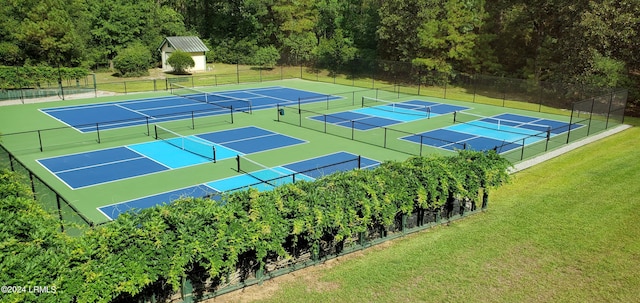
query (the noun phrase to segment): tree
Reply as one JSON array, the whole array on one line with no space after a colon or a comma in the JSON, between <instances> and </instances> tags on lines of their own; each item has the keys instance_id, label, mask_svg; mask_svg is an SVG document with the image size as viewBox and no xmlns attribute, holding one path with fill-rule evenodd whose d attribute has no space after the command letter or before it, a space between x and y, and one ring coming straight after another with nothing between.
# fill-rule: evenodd
<instances>
[{"instance_id":1,"label":"tree","mask_svg":"<svg viewBox=\"0 0 640 303\"><path fill-rule=\"evenodd\" d=\"M151 53L149 51L145 46L139 43L136 43L126 48L122 49L114 59L114 66L119 72L121 77L131 77L144 75L148 74L149 65L152 59Z\"/></svg>"},{"instance_id":2,"label":"tree","mask_svg":"<svg viewBox=\"0 0 640 303\"><path fill-rule=\"evenodd\" d=\"M318 13L313 1L305 0L300 1L294 5L291 1L277 0L270 9L273 21L278 27L275 35L276 39L275 44L280 50L285 62L297 64L311 59L313 50L318 44L318 39L314 31L318 18Z\"/></svg>"},{"instance_id":3,"label":"tree","mask_svg":"<svg viewBox=\"0 0 640 303\"><path fill-rule=\"evenodd\" d=\"M260 66L269 67L273 67L277 62L280 57L278 50L273 46L269 46L267 47L259 48L256 52L254 56L254 60L253 64Z\"/></svg>"},{"instance_id":4,"label":"tree","mask_svg":"<svg viewBox=\"0 0 640 303\"><path fill-rule=\"evenodd\" d=\"M321 65L328 67L332 71L337 71L340 67L345 65L356 57L357 50L353 45L353 41L349 38L345 38L341 29L338 29L332 38L321 38L320 42L315 52Z\"/></svg>"},{"instance_id":5,"label":"tree","mask_svg":"<svg viewBox=\"0 0 640 303\"><path fill-rule=\"evenodd\" d=\"M110 1L94 0L87 0L87 6L90 13L90 36L89 41L91 48L89 55L92 62L97 65L110 63L118 53L122 49L133 43L142 43L150 52L155 50L166 36L182 35L187 33L183 21L183 17L167 6L162 6L152 0L131 1L127 0L114 0Z\"/></svg>"},{"instance_id":6,"label":"tree","mask_svg":"<svg viewBox=\"0 0 640 303\"><path fill-rule=\"evenodd\" d=\"M195 66L195 63L193 59L190 54L179 50L175 50L167 60L168 64L173 67L175 73L179 74L183 74L187 73L187 70Z\"/></svg>"},{"instance_id":7,"label":"tree","mask_svg":"<svg viewBox=\"0 0 640 303\"><path fill-rule=\"evenodd\" d=\"M87 24L86 19L86 8L80 0L53 0L49 1L29 0L10 0L0 6L0 41L4 44L0 49L0 55L6 63L22 65L26 64L33 65L44 64L52 66L64 65L69 66L79 66L83 60L86 41Z\"/></svg>"}]
</instances>

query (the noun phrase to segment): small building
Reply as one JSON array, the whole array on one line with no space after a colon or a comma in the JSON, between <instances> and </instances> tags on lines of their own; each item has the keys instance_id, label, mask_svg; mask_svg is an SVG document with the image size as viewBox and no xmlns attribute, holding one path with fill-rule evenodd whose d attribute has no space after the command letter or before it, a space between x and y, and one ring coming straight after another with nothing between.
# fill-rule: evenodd
<instances>
[{"instance_id":1,"label":"small building","mask_svg":"<svg viewBox=\"0 0 640 303\"><path fill-rule=\"evenodd\" d=\"M190 53L195 63L194 67L189 70L190 72L199 71L206 71L206 59L205 52L210 51L200 38L193 36L175 36L173 37L166 37L158 49L161 53L162 69L164 71L172 71L173 69L167 62L168 59L174 51L178 50Z\"/></svg>"}]
</instances>

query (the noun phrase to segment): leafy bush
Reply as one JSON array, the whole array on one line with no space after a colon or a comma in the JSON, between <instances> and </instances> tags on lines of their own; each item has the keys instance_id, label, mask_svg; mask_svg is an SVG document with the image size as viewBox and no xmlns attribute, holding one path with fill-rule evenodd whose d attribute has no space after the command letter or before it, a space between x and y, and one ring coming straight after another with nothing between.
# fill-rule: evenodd
<instances>
[{"instance_id":1,"label":"leafy bush","mask_svg":"<svg viewBox=\"0 0 640 303\"><path fill-rule=\"evenodd\" d=\"M42 66L34 67L29 66L23 67L0 66L0 89L25 88L34 88L42 86L46 83L58 83L59 80L78 79L86 77L90 72L89 70L82 68L58 68Z\"/></svg>"},{"instance_id":2,"label":"leafy bush","mask_svg":"<svg viewBox=\"0 0 640 303\"><path fill-rule=\"evenodd\" d=\"M34 292L23 291L11 293L2 293L3 302L71 302L71 297L65 289L70 290L74 286L68 283L67 279L70 275L71 241L66 235L59 232L59 224L56 219L46 212L34 201L30 188L19 178L25 178L9 171L0 170L0 269L0 281L6 286L34 287L47 286L51 292L55 290L56 294L45 294L38 296Z\"/></svg>"},{"instance_id":3,"label":"leafy bush","mask_svg":"<svg viewBox=\"0 0 640 303\"><path fill-rule=\"evenodd\" d=\"M263 47L258 49L254 55L253 59L251 63L258 66L269 67L273 67L277 62L280 58L280 54L277 49L273 46L269 46L267 47Z\"/></svg>"},{"instance_id":4,"label":"leafy bush","mask_svg":"<svg viewBox=\"0 0 640 303\"><path fill-rule=\"evenodd\" d=\"M195 62L189 53L179 50L175 50L167 60L167 63L172 66L176 74L185 74L187 70L195 66Z\"/></svg>"},{"instance_id":5,"label":"leafy bush","mask_svg":"<svg viewBox=\"0 0 640 303\"><path fill-rule=\"evenodd\" d=\"M118 52L118 55L113 60L114 67L119 71L120 76L125 77L135 77L149 74L148 69L152 60L152 56L149 50L141 44L136 43Z\"/></svg>"},{"instance_id":6,"label":"leafy bush","mask_svg":"<svg viewBox=\"0 0 640 303\"><path fill-rule=\"evenodd\" d=\"M453 197L475 201L481 188L486 192L508 181L507 169L510 163L493 152L487 153L462 151L455 157L415 157L402 162L386 162L376 169L339 172L311 182L303 181L278 187L271 191L262 192L252 189L225 194L220 201L188 198L132 213L121 214L114 222L96 228L75 239L70 239L57 231L55 221L34 203L30 191L11 174L0 174L0 269L0 279L8 284L21 285L28 283L60 286L60 295L47 297L67 302L75 297L78 302L138 301L135 297L141 294L170 294L179 290L184 278L194 276L202 280L211 279L220 285L233 282L232 275L241 272L240 281L253 270L264 267L269 259L294 259L296 250L310 251L317 257L322 241L342 242L372 228L389 227L399 215L408 214L418 209L439 209ZM17 302L33 298L17 296L8 300Z\"/></svg>"}]
</instances>

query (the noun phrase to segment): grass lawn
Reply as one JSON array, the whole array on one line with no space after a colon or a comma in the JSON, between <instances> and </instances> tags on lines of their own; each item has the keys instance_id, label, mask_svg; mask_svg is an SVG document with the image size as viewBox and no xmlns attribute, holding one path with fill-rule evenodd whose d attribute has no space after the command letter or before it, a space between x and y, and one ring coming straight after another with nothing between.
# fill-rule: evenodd
<instances>
[{"instance_id":1,"label":"grass lawn","mask_svg":"<svg viewBox=\"0 0 640 303\"><path fill-rule=\"evenodd\" d=\"M640 302L640 211L640 186L636 185L640 177L640 128L635 127L621 133L584 147L516 174L512 183L492 192L488 211L451 224L416 234L311 268L268 281L262 285L217 298L213 301L316 302ZM636 123L637 118L626 121Z\"/></svg>"}]
</instances>

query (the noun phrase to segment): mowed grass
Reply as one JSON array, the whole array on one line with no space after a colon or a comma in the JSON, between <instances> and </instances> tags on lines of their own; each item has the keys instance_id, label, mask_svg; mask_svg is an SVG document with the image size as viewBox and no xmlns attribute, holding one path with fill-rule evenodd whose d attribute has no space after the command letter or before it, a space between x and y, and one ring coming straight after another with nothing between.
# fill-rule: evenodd
<instances>
[{"instance_id":1,"label":"mowed grass","mask_svg":"<svg viewBox=\"0 0 640 303\"><path fill-rule=\"evenodd\" d=\"M491 193L489 210L456 222L412 235L309 269L276 279L232 295L220 297L215 301L314 302L640 302L640 185L640 151L640 129L636 127L589 145L516 174L511 183Z\"/></svg>"}]
</instances>

